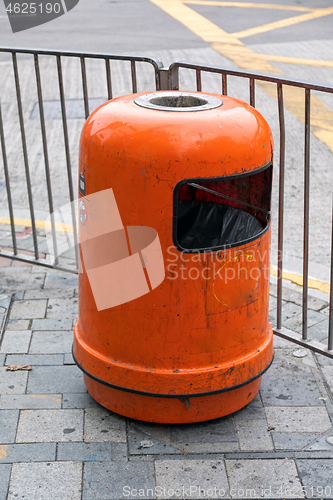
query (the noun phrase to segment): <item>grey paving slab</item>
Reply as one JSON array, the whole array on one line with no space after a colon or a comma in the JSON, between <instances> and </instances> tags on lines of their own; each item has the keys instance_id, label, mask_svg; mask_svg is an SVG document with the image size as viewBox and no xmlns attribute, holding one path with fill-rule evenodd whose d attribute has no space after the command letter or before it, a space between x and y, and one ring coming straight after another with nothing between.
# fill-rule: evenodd
<instances>
[{"instance_id":1,"label":"grey paving slab","mask_svg":"<svg viewBox=\"0 0 333 500\"><path fill-rule=\"evenodd\" d=\"M15 268L21 270L21 273L2 275L1 280L1 286L6 290L15 292L19 290L26 290L41 289L44 284L46 274L27 274L25 270L23 273L22 268ZM15 269L14 267L9 269Z\"/></svg>"},{"instance_id":2,"label":"grey paving slab","mask_svg":"<svg viewBox=\"0 0 333 500\"><path fill-rule=\"evenodd\" d=\"M4 366L5 362L6 356L5 354L0 354L0 367Z\"/></svg>"},{"instance_id":3,"label":"grey paving slab","mask_svg":"<svg viewBox=\"0 0 333 500\"><path fill-rule=\"evenodd\" d=\"M4 445L0 446L1 463L16 463L23 462L25 463L32 462L55 461L56 457L56 443L32 443L28 444L12 444Z\"/></svg>"},{"instance_id":4,"label":"grey paving slab","mask_svg":"<svg viewBox=\"0 0 333 500\"><path fill-rule=\"evenodd\" d=\"M266 418L263 406L259 392L252 401L247 405L243 408L234 413L233 416L235 421L239 420L243 420L264 419Z\"/></svg>"},{"instance_id":5,"label":"grey paving slab","mask_svg":"<svg viewBox=\"0 0 333 500\"><path fill-rule=\"evenodd\" d=\"M300 306L302 306L303 297L301 292L284 287L283 290L283 299L286 301L292 302ZM319 311L327 305L327 301L314 297L310 295L308 298L308 308L314 310ZM276 286L274 290L272 283L270 286L270 293L277 294Z\"/></svg>"},{"instance_id":6,"label":"grey paving slab","mask_svg":"<svg viewBox=\"0 0 333 500\"><path fill-rule=\"evenodd\" d=\"M133 428L142 432L149 436L150 438L155 439L164 443L169 444L171 443L171 439L170 426L166 424L153 423L147 422L143 422L135 420L129 420L129 428Z\"/></svg>"},{"instance_id":7,"label":"grey paving slab","mask_svg":"<svg viewBox=\"0 0 333 500\"><path fill-rule=\"evenodd\" d=\"M262 451L267 450L274 450L272 439L269 431L267 430L268 428L266 420L258 420L247 420L237 421L236 425L238 433L240 449L243 451L247 451L251 450L253 451L258 450Z\"/></svg>"},{"instance_id":8,"label":"grey paving slab","mask_svg":"<svg viewBox=\"0 0 333 500\"><path fill-rule=\"evenodd\" d=\"M307 363L308 359L314 360L311 351L308 351L305 358L298 358L293 355L293 352L297 351L300 347L293 343L292 349L288 348L280 348L275 350L274 355L274 360L271 366L268 371L264 377L269 376L294 376L306 374L311 375L311 366Z\"/></svg>"},{"instance_id":9,"label":"grey paving slab","mask_svg":"<svg viewBox=\"0 0 333 500\"><path fill-rule=\"evenodd\" d=\"M64 354L64 359L63 363L64 365L68 365L75 364L75 362L74 360L71 352L68 352ZM73 333L71 333L72 339L73 342Z\"/></svg>"},{"instance_id":10,"label":"grey paving slab","mask_svg":"<svg viewBox=\"0 0 333 500\"><path fill-rule=\"evenodd\" d=\"M69 287L73 288L78 286L78 278L75 276L71 274L62 274L48 273L45 281L45 285L44 288L47 289L54 288L58 289L64 287Z\"/></svg>"},{"instance_id":11,"label":"grey paving slab","mask_svg":"<svg viewBox=\"0 0 333 500\"><path fill-rule=\"evenodd\" d=\"M121 443L113 442L112 444L111 442L112 450L112 460L117 461L128 461L127 443Z\"/></svg>"},{"instance_id":12,"label":"grey paving slab","mask_svg":"<svg viewBox=\"0 0 333 500\"><path fill-rule=\"evenodd\" d=\"M24 235L26 236L18 236L17 239L17 244L18 248L22 250L26 250L33 249L33 241L32 236L28 235ZM7 239L2 240L2 245L6 247L10 247L12 244L12 238L10 237Z\"/></svg>"},{"instance_id":13,"label":"grey paving slab","mask_svg":"<svg viewBox=\"0 0 333 500\"><path fill-rule=\"evenodd\" d=\"M10 371L6 371L6 367L0 367L0 394L4 395L5 394L24 394L26 388L28 375L28 371L16 371L14 372Z\"/></svg>"},{"instance_id":14,"label":"grey paving slab","mask_svg":"<svg viewBox=\"0 0 333 500\"><path fill-rule=\"evenodd\" d=\"M47 331L33 331L29 352L29 353L34 354L49 354L70 353L71 351L73 340L73 334L71 330L63 330L55 331L49 330Z\"/></svg>"},{"instance_id":15,"label":"grey paving slab","mask_svg":"<svg viewBox=\"0 0 333 500\"><path fill-rule=\"evenodd\" d=\"M283 326L291 330L301 333L302 331L303 316L302 313L298 314L287 320L283 323ZM322 321L327 320L327 317L319 312L309 309L307 313L308 319L308 328L309 328L314 325L316 325Z\"/></svg>"},{"instance_id":16,"label":"grey paving slab","mask_svg":"<svg viewBox=\"0 0 333 500\"><path fill-rule=\"evenodd\" d=\"M9 354L16 353L27 353L29 348L31 337L31 330L23 330L21 331L6 331L3 337L2 343L1 344L1 348L0 352Z\"/></svg>"},{"instance_id":17,"label":"grey paving slab","mask_svg":"<svg viewBox=\"0 0 333 500\"><path fill-rule=\"evenodd\" d=\"M141 455L170 454L174 454L181 453L178 449L169 445L164 442L153 437L149 434L143 432L131 425L128 430L128 439L129 453L132 455Z\"/></svg>"},{"instance_id":18,"label":"grey paving slab","mask_svg":"<svg viewBox=\"0 0 333 500\"><path fill-rule=\"evenodd\" d=\"M322 368L322 372L325 378L325 379L331 390L333 389L333 371L331 366L323 366Z\"/></svg>"},{"instance_id":19,"label":"grey paving slab","mask_svg":"<svg viewBox=\"0 0 333 500\"><path fill-rule=\"evenodd\" d=\"M260 393L265 406L321 406L325 403L320 398L321 394L313 377L303 374L305 375L283 376L271 376L267 375L262 378Z\"/></svg>"},{"instance_id":20,"label":"grey paving slab","mask_svg":"<svg viewBox=\"0 0 333 500\"><path fill-rule=\"evenodd\" d=\"M327 338L328 336L328 332L329 320L327 317L325 320L308 328L308 338L311 339L315 339L321 341Z\"/></svg>"},{"instance_id":21,"label":"grey paving slab","mask_svg":"<svg viewBox=\"0 0 333 500\"><path fill-rule=\"evenodd\" d=\"M274 432L293 432L298 433L303 432L310 433L308 432L320 433L324 432L331 428L332 424L325 407L315 407L267 407L265 410L267 417L268 425L275 427Z\"/></svg>"},{"instance_id":22,"label":"grey paving slab","mask_svg":"<svg viewBox=\"0 0 333 500\"><path fill-rule=\"evenodd\" d=\"M309 451L301 450L303 451L293 452L294 459L295 458L306 459L310 459L311 460L319 458L320 459L333 459L333 452L331 451L324 451L326 450L318 451Z\"/></svg>"},{"instance_id":23,"label":"grey paving slab","mask_svg":"<svg viewBox=\"0 0 333 500\"><path fill-rule=\"evenodd\" d=\"M43 299L38 300L28 300L14 301L11 309L10 316L11 319L25 319L44 318L46 313L47 300Z\"/></svg>"},{"instance_id":24,"label":"grey paving slab","mask_svg":"<svg viewBox=\"0 0 333 500\"><path fill-rule=\"evenodd\" d=\"M82 464L79 462L41 462L37 463L25 463L13 465L8 496L8 500L25 500L29 499L38 500L52 499L63 500L81 500L81 494Z\"/></svg>"},{"instance_id":25,"label":"grey paving slab","mask_svg":"<svg viewBox=\"0 0 333 500\"><path fill-rule=\"evenodd\" d=\"M273 338L274 349L281 349L281 348L290 350L295 348L295 345L291 342L282 338L275 334L274 333Z\"/></svg>"},{"instance_id":26,"label":"grey paving slab","mask_svg":"<svg viewBox=\"0 0 333 500\"><path fill-rule=\"evenodd\" d=\"M268 498L305 498L302 489L302 485L298 477L297 469L293 460L288 459L265 460L226 460L226 465L230 488L230 492L234 498L244 498L244 493L249 490L245 498L255 498L259 497Z\"/></svg>"},{"instance_id":27,"label":"grey paving slab","mask_svg":"<svg viewBox=\"0 0 333 500\"><path fill-rule=\"evenodd\" d=\"M330 358L326 356L320 354L314 353L314 357L315 357L318 363L321 367L329 366L332 367L333 365L333 358Z\"/></svg>"},{"instance_id":28,"label":"grey paving slab","mask_svg":"<svg viewBox=\"0 0 333 500\"><path fill-rule=\"evenodd\" d=\"M269 301L269 309L270 311L276 309L277 307L277 297L271 296L270 294ZM282 302L283 305L287 303L284 299Z\"/></svg>"},{"instance_id":29,"label":"grey paving slab","mask_svg":"<svg viewBox=\"0 0 333 500\"><path fill-rule=\"evenodd\" d=\"M72 320L69 318L60 318L56 319L36 319L32 321L32 325L31 329L34 331L39 330L44 331L48 331L52 330L56 331L61 330L71 330L72 328Z\"/></svg>"},{"instance_id":30,"label":"grey paving slab","mask_svg":"<svg viewBox=\"0 0 333 500\"><path fill-rule=\"evenodd\" d=\"M298 305L291 302L289 302L283 306L282 311L282 318L283 322L302 312L302 307ZM270 312L271 314L275 311L274 310Z\"/></svg>"},{"instance_id":31,"label":"grey paving slab","mask_svg":"<svg viewBox=\"0 0 333 500\"><path fill-rule=\"evenodd\" d=\"M57 298L64 299L73 298L74 294L74 288L47 288L49 289L33 290L26 290L24 297L26 299L44 299L42 298L49 299Z\"/></svg>"},{"instance_id":32,"label":"grey paving slab","mask_svg":"<svg viewBox=\"0 0 333 500\"><path fill-rule=\"evenodd\" d=\"M82 500L118 500L127 498L131 499L139 497L139 490L142 490L141 498L146 498L155 499L154 464L149 462L90 462L85 464L84 468Z\"/></svg>"},{"instance_id":33,"label":"grey paving slab","mask_svg":"<svg viewBox=\"0 0 333 500\"><path fill-rule=\"evenodd\" d=\"M271 434L274 444L276 450L301 450L307 446L311 442L321 435L318 433L281 433L273 431Z\"/></svg>"},{"instance_id":34,"label":"grey paving slab","mask_svg":"<svg viewBox=\"0 0 333 500\"><path fill-rule=\"evenodd\" d=\"M36 394L41 393L45 394L70 393L86 393L86 389L84 383L82 372L75 366L70 365L66 366L37 366L30 372L27 389L27 394Z\"/></svg>"},{"instance_id":35,"label":"grey paving slab","mask_svg":"<svg viewBox=\"0 0 333 500\"><path fill-rule=\"evenodd\" d=\"M72 394L63 394L63 408L79 408L77 409L86 408L98 408L102 407L88 394L90 393L84 392L86 393Z\"/></svg>"},{"instance_id":36,"label":"grey paving slab","mask_svg":"<svg viewBox=\"0 0 333 500\"><path fill-rule=\"evenodd\" d=\"M46 318L57 318L60 316L63 318L77 318L78 314L78 297L72 299L58 298L49 299L46 314Z\"/></svg>"},{"instance_id":37,"label":"grey paving slab","mask_svg":"<svg viewBox=\"0 0 333 500\"><path fill-rule=\"evenodd\" d=\"M328 431L330 432L325 433L317 438L316 440L304 448L304 451L328 451L333 452L333 431Z\"/></svg>"},{"instance_id":38,"label":"grey paving slab","mask_svg":"<svg viewBox=\"0 0 333 500\"><path fill-rule=\"evenodd\" d=\"M9 319L6 326L6 330L28 330L31 322L29 319L20 320L22 319L17 320Z\"/></svg>"},{"instance_id":39,"label":"grey paving slab","mask_svg":"<svg viewBox=\"0 0 333 500\"><path fill-rule=\"evenodd\" d=\"M333 477L332 475L333 459L321 459L311 460L297 459L296 461L300 476L308 498L333 498Z\"/></svg>"},{"instance_id":40,"label":"grey paving slab","mask_svg":"<svg viewBox=\"0 0 333 500\"><path fill-rule=\"evenodd\" d=\"M0 464L0 498L4 500L6 499L8 490L11 471L11 465L9 464Z\"/></svg>"},{"instance_id":41,"label":"grey paving slab","mask_svg":"<svg viewBox=\"0 0 333 500\"><path fill-rule=\"evenodd\" d=\"M20 274L23 279L25 279L26 278L28 274L30 274L32 265L28 264L25 264L21 266L13 266L13 265L9 267L8 266L4 267L1 268L1 274L4 278L6 276L20 277ZM3 285L1 287L5 288Z\"/></svg>"},{"instance_id":42,"label":"grey paving slab","mask_svg":"<svg viewBox=\"0 0 333 500\"><path fill-rule=\"evenodd\" d=\"M14 296L14 300L23 300L24 298L25 291L23 290L16 292Z\"/></svg>"},{"instance_id":43,"label":"grey paving slab","mask_svg":"<svg viewBox=\"0 0 333 500\"><path fill-rule=\"evenodd\" d=\"M75 442L71 443L59 443L58 445L57 460L64 461L88 461L86 462L95 461L102 461L111 460L111 443L96 443Z\"/></svg>"},{"instance_id":44,"label":"grey paving slab","mask_svg":"<svg viewBox=\"0 0 333 500\"><path fill-rule=\"evenodd\" d=\"M6 361L6 365L11 365L16 364L38 366L59 365L63 365L64 356L61 354L25 354L23 355L13 354L7 356Z\"/></svg>"},{"instance_id":45,"label":"grey paving slab","mask_svg":"<svg viewBox=\"0 0 333 500\"><path fill-rule=\"evenodd\" d=\"M55 409L51 411L45 410L27 410L21 413L19 421L16 439L16 443L52 442L83 441L83 410L73 410Z\"/></svg>"},{"instance_id":46,"label":"grey paving slab","mask_svg":"<svg viewBox=\"0 0 333 500\"><path fill-rule=\"evenodd\" d=\"M5 444L10 443L14 443L16 435L17 427L19 416L19 410L10 410L0 409L0 443Z\"/></svg>"},{"instance_id":47,"label":"grey paving slab","mask_svg":"<svg viewBox=\"0 0 333 500\"><path fill-rule=\"evenodd\" d=\"M237 436L233 416L228 416L207 422L170 426L171 432L171 441L177 443L188 443L211 442L224 442L237 441Z\"/></svg>"},{"instance_id":48,"label":"grey paving slab","mask_svg":"<svg viewBox=\"0 0 333 500\"><path fill-rule=\"evenodd\" d=\"M160 460L155 463L157 495L157 498L165 499L184 498L191 498L195 499L202 498L230 498L228 491L228 483L224 461L220 460ZM214 496L214 487L216 489Z\"/></svg>"},{"instance_id":49,"label":"grey paving slab","mask_svg":"<svg viewBox=\"0 0 333 500\"><path fill-rule=\"evenodd\" d=\"M326 307L320 310L321 314L324 314L325 316L329 316L330 308L329 306Z\"/></svg>"},{"instance_id":50,"label":"grey paving slab","mask_svg":"<svg viewBox=\"0 0 333 500\"><path fill-rule=\"evenodd\" d=\"M3 313L1 314L0 312L0 329L2 329L2 325L5 317L5 314ZM0 311L2 310L1 308Z\"/></svg>"},{"instance_id":51,"label":"grey paving slab","mask_svg":"<svg viewBox=\"0 0 333 500\"><path fill-rule=\"evenodd\" d=\"M21 395L2 395L0 402L0 409L20 409L24 410L29 409L48 409L61 408L62 399L61 394L23 394Z\"/></svg>"},{"instance_id":52,"label":"grey paving slab","mask_svg":"<svg viewBox=\"0 0 333 500\"><path fill-rule=\"evenodd\" d=\"M101 408L90 408L85 410L85 419L84 426L85 442L121 442L126 443L126 418L111 412L109 410L99 407Z\"/></svg>"}]
</instances>

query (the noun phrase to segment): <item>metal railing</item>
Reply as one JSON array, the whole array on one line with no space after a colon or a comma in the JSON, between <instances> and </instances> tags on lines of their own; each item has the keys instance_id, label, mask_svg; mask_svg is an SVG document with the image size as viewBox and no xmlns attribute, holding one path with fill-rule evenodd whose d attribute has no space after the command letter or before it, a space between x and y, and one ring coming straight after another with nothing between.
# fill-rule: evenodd
<instances>
[{"instance_id":1,"label":"metal railing","mask_svg":"<svg viewBox=\"0 0 333 500\"><path fill-rule=\"evenodd\" d=\"M33 184L38 181L32 178L26 136L26 113L23 106L19 73L18 55L33 58L40 126L42 141L47 192L48 209L50 217L53 245L55 256L57 245L56 223L53 216L54 210L52 176L49 163L47 126L44 111L43 87L41 78L40 57L54 58L57 70L58 98L60 102L63 138L67 176L68 198L71 203L75 197L72 172L73 168L68 127L66 92L63 71L63 60L69 58L79 60L82 97L84 106L84 117L87 118L90 112L89 91L86 60L103 60L107 99L111 99L115 96L111 75L111 63L122 61L129 64L127 70L130 74L131 87L121 93L135 93L140 90L137 75L137 65L143 63L153 69L153 77L143 90L180 90L180 69L195 73L195 82L190 90L203 91L203 74L217 75L220 80L220 88L217 92L227 96L230 77L248 81L248 99L251 106L256 106L256 85L263 83L275 84L278 113L279 152L278 224L277 261L277 327L273 333L308 348L333 358L333 297L330 293L328 342L327 347L323 348L308 341L308 316L309 236L310 181L310 133L311 115L310 102L313 91L333 95L333 87L328 85L312 84L284 77L184 62L173 63L169 68L164 68L158 59L146 57L19 49L1 48L0 55L9 53L13 70L24 167L33 242L33 255L23 255L19 252L17 243L10 174L11 166L8 161L6 150L5 123L2 116L0 99L0 136L12 241L12 251L0 250L0 255L27 262L77 273L78 260L77 251L75 256L76 266L67 267L56 261L55 265L48 263L40 257L34 205ZM304 193L303 216L303 282L302 315L302 333L300 337L290 335L282 326L282 302L284 233L284 225L286 142L284 91L287 86L304 90ZM330 281L331 287L333 282L333 232L332 230L331 249L331 270ZM76 211L72 209L72 222L75 244L76 242ZM212 91L207 87L206 92Z\"/></svg>"},{"instance_id":2,"label":"metal railing","mask_svg":"<svg viewBox=\"0 0 333 500\"><path fill-rule=\"evenodd\" d=\"M122 88L121 93L135 93L139 91L137 72L137 64L142 63L153 68L153 74L149 86L149 90L161 90L160 71L162 64L157 58L142 57L138 56L101 54L10 48L0 48L0 56L8 55L11 60L11 68L6 67L6 72L13 71L17 107L16 112L20 129L15 131L15 135L20 135L22 152L22 161L24 168L29 211L33 245L29 255L25 255L19 252L17 241L10 171L12 166L8 159L5 132L6 122L12 119L11 115L4 120L2 109L2 102L6 99L0 87L0 138L11 233L11 243L12 251L1 250L1 256L52 268L62 269L72 272L77 272L78 264L76 220L75 208L73 202L75 198L72 172L73 168L67 115L66 108L68 102L65 97L66 91L64 83L63 61L70 59L79 61L81 74L81 86L85 120L94 109L90 109L86 60L101 60L105 66L105 88L107 95L105 100L109 100L114 97L111 68L112 63L118 62L129 63L126 69L130 76L130 84ZM32 78L27 82L25 92L33 93L33 87L37 93L37 104L40 126L39 132L42 140L42 151L44 162L48 209L50 220L54 255L57 256L57 242L56 225L54 217L54 189L50 167L47 127L44 109L43 90L40 58L48 58L48 69L53 63L56 68L57 79L57 93L54 99L60 103L67 181L68 195L71 210L76 266L70 268L60 265L56 257L55 264L46 262L39 250L39 244L36 223L35 205L36 197L33 193L33 184L40 182L40 178L32 180L31 165L28 152L27 129L28 112L24 108L19 70L20 64L27 64L27 58L32 58L34 67L35 87ZM19 63L18 56L24 57ZM77 143L80 138L76 136ZM56 83L52 82L54 88Z\"/></svg>"},{"instance_id":3,"label":"metal railing","mask_svg":"<svg viewBox=\"0 0 333 500\"><path fill-rule=\"evenodd\" d=\"M249 103L255 107L255 90L256 82L267 82L276 85L276 89L278 108L279 132L279 191L278 214L278 243L277 272L277 326L274 333L297 344L327 356L333 358L333 294L330 292L329 309L329 323L327 348L322 348L307 342L308 336L308 289L309 267L309 219L310 197L310 104L311 92L317 91L333 95L333 86L309 83L303 81L265 74L260 74L249 71L236 70L190 63L186 62L174 62L169 69L169 88L173 90L179 90L179 69L194 70L196 79L196 91L202 91L202 73L208 73L221 75L221 94L228 95L228 77L235 77L248 80L249 89ZM283 95L284 86L300 88L304 90L304 184L303 251L303 286L302 309L302 332L301 339L282 331L282 305L284 228L285 180L285 152L286 134ZM333 276L333 225L332 223L330 290L332 290Z\"/></svg>"}]
</instances>

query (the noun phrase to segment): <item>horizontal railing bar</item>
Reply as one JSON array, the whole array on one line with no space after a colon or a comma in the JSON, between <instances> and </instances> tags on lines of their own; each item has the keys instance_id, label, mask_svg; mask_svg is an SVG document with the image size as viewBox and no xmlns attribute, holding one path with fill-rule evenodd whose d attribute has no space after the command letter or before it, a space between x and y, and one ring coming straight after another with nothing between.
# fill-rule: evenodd
<instances>
[{"instance_id":1,"label":"horizontal railing bar","mask_svg":"<svg viewBox=\"0 0 333 500\"><path fill-rule=\"evenodd\" d=\"M37 265L41 267L45 267L50 269L59 270L65 272L69 272L73 274L78 274L78 270L60 266L51 264L39 259L40 260L36 260L34 257L27 255L23 254L19 254L15 255L13 253L6 251L0 250L0 257L8 258L9 259L27 263L30 264Z\"/></svg>"},{"instance_id":2,"label":"horizontal railing bar","mask_svg":"<svg viewBox=\"0 0 333 500\"><path fill-rule=\"evenodd\" d=\"M153 57L141 56L137 56L122 54L95 53L91 52L70 51L50 50L27 48L0 47L0 52L15 53L27 54L46 55L70 57L79 57L99 59L107 59L129 61L145 62L150 63L156 67L157 70L163 67L163 63L160 59Z\"/></svg>"},{"instance_id":3,"label":"horizontal railing bar","mask_svg":"<svg viewBox=\"0 0 333 500\"><path fill-rule=\"evenodd\" d=\"M284 77L277 76L264 73L258 73L251 71L247 71L237 70L215 66L209 66L199 63L192 63L183 61L170 64L170 70L176 67L180 68L197 70L234 76L264 81L268 82L293 86L307 89L333 93L333 86L303 81L295 79L288 79Z\"/></svg>"},{"instance_id":4,"label":"horizontal railing bar","mask_svg":"<svg viewBox=\"0 0 333 500\"><path fill-rule=\"evenodd\" d=\"M323 349L314 346L309 343L311 341L305 341L297 339L293 337L288 336L287 334L280 331L276 329L273 329L273 333L278 336L284 339L292 342L296 344L311 350L317 353L333 359L333 352L329 352Z\"/></svg>"}]
</instances>

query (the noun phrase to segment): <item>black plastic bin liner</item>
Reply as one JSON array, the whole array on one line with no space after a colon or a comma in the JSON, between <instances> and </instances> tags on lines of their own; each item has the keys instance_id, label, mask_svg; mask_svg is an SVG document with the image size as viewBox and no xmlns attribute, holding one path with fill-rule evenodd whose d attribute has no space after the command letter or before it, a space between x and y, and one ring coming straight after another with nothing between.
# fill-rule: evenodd
<instances>
[{"instance_id":1,"label":"black plastic bin liner","mask_svg":"<svg viewBox=\"0 0 333 500\"><path fill-rule=\"evenodd\" d=\"M263 229L262 223L252 215L246 212L232 206L209 202L182 200L178 200L177 235L177 239L180 246L185 249L204 249L235 244L252 238L259 234Z\"/></svg>"}]
</instances>

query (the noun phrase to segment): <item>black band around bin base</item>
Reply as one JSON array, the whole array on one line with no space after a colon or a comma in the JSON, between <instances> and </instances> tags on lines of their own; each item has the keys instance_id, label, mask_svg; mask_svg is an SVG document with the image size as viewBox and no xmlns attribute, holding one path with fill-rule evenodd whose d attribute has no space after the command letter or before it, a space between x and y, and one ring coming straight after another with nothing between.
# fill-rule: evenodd
<instances>
[{"instance_id":1,"label":"black band around bin base","mask_svg":"<svg viewBox=\"0 0 333 500\"><path fill-rule=\"evenodd\" d=\"M272 363L274 358L274 353L272 359L265 369L260 372L259 374L244 382L231 387L220 389L213 391L191 394L166 394L152 393L118 386L102 380L86 371L78 362L75 357L72 349L73 358L75 362L78 367L82 372L93 380L101 384L116 390L122 391L145 396L161 398L177 398L175 399L183 398L187 399L195 397L211 396L213 395L231 391L245 386L251 383L260 377L268 370Z\"/></svg>"}]
</instances>

